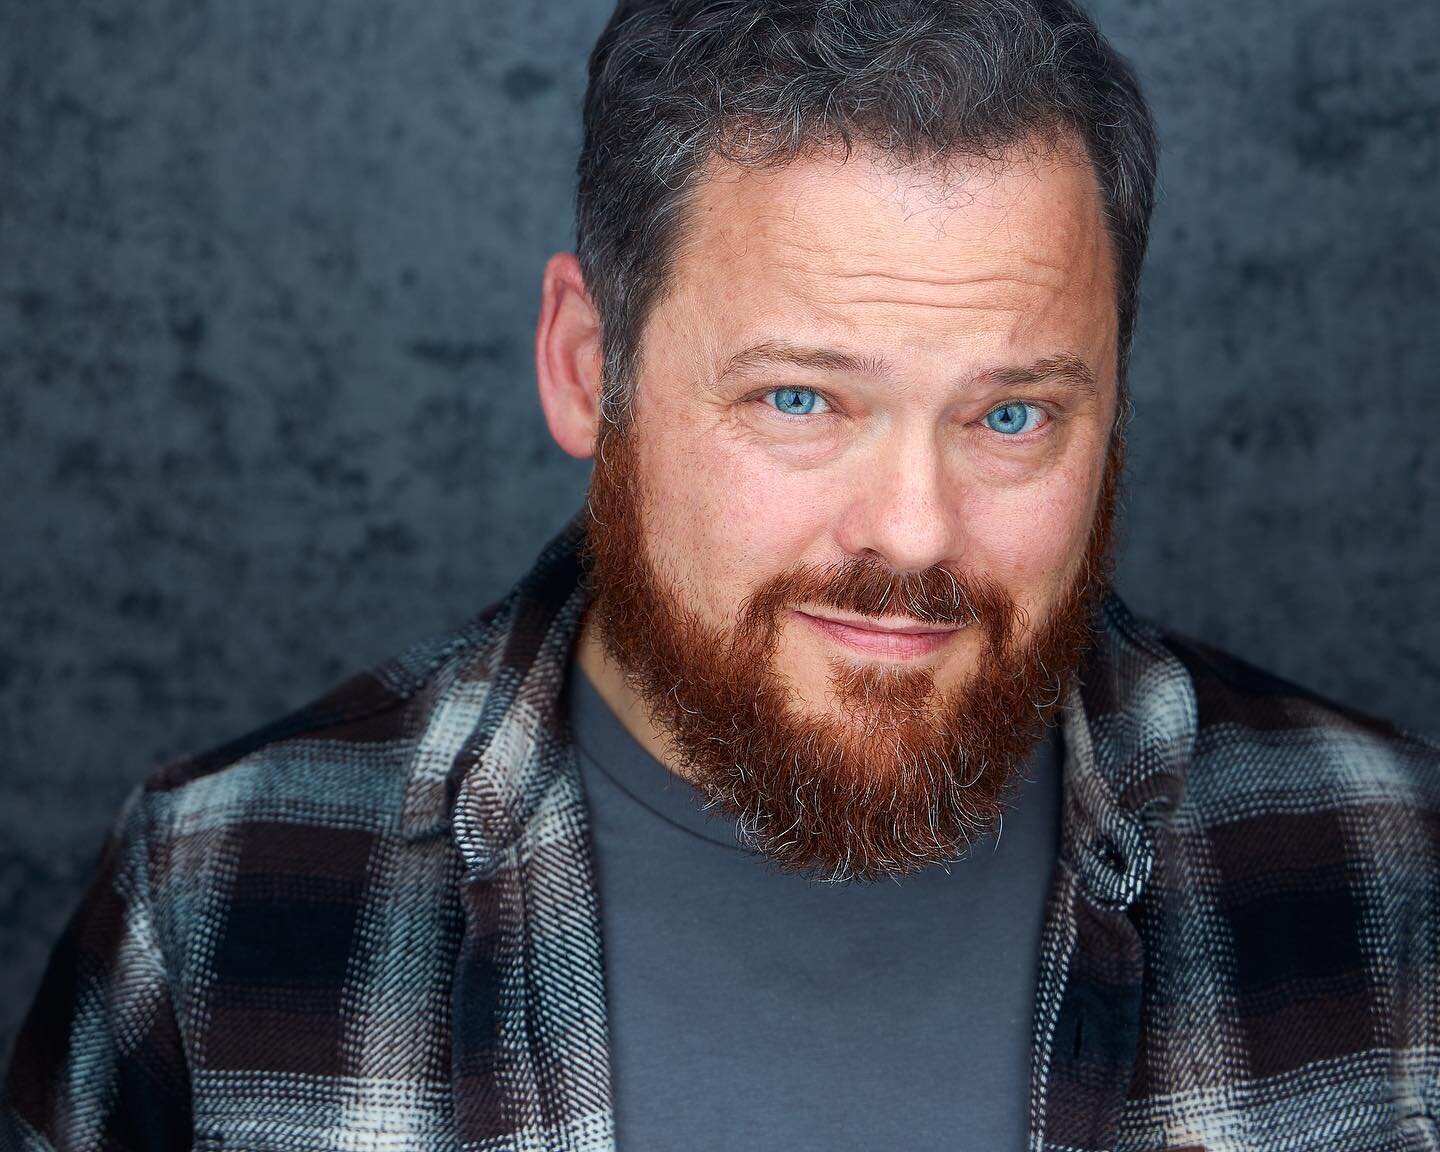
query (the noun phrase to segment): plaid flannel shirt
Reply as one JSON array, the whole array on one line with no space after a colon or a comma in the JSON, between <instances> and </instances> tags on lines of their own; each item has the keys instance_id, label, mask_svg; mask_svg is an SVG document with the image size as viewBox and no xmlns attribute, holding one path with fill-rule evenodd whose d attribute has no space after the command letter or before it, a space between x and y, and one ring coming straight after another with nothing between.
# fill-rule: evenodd
<instances>
[{"instance_id":1,"label":"plaid flannel shirt","mask_svg":"<svg viewBox=\"0 0 1440 1152\"><path fill-rule=\"evenodd\" d=\"M511 593L456 633L354 677L303 710L222 748L162 767L133 797L104 850L100 871L61 940L14 1052L0 1145L30 1149L479 1150L613 1149L602 944L586 805L558 698L584 602L577 515ZM1440 747L1134 618L1112 593L1093 652L1066 703L1062 832L1043 933L1033 1025L1029 1152L1172 1149L1405 1152L1440 1149Z\"/></svg>"}]
</instances>

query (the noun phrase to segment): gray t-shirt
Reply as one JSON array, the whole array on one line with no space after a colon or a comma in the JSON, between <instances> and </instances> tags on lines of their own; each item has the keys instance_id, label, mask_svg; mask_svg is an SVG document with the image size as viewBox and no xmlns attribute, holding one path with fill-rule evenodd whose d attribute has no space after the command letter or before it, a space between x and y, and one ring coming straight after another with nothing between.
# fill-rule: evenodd
<instances>
[{"instance_id":1,"label":"gray t-shirt","mask_svg":"<svg viewBox=\"0 0 1440 1152\"><path fill-rule=\"evenodd\" d=\"M1041 922L1058 839L1060 742L1053 730L1024 767L1025 782L998 838L979 843L965 861L870 886L824 884L778 871L737 842L732 825L700 810L693 790L635 742L573 660L568 681L568 711L594 828L606 971L618 1152L770 1152L836 1152L882 1149L994 1152L1025 1147L1031 1030Z\"/></svg>"}]
</instances>

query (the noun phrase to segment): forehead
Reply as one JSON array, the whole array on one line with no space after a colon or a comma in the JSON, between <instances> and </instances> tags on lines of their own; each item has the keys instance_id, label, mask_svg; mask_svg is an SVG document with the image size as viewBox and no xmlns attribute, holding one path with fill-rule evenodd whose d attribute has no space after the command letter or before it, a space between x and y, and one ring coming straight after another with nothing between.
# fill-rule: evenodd
<instances>
[{"instance_id":1,"label":"forehead","mask_svg":"<svg viewBox=\"0 0 1440 1152\"><path fill-rule=\"evenodd\" d=\"M911 344L953 341L983 330L1005 343L1047 334L1081 344L1113 336L1115 301L1111 248L1098 181L1081 147L1064 144L1015 146L987 160L954 159L941 166L913 167L861 146L848 155L814 152L783 167L755 170L713 161L692 198L672 268L671 294L687 299L719 345L773 322L882 333L903 330Z\"/></svg>"}]
</instances>

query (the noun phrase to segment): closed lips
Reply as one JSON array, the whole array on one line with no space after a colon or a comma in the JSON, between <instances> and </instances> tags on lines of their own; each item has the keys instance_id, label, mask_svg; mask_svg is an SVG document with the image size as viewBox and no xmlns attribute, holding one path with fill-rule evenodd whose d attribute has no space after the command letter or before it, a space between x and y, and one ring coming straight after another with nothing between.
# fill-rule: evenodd
<instances>
[{"instance_id":1,"label":"closed lips","mask_svg":"<svg viewBox=\"0 0 1440 1152\"><path fill-rule=\"evenodd\" d=\"M830 641L866 655L892 659L906 659L928 655L945 645L961 628L951 627L938 629L933 625L909 623L877 628L872 620L857 624L797 611L797 615L808 625Z\"/></svg>"}]
</instances>

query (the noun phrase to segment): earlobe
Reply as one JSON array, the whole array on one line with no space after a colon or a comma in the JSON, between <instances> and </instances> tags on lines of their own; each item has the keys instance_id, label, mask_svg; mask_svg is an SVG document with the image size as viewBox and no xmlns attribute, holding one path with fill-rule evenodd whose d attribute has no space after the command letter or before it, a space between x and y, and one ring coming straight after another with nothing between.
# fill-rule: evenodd
<instances>
[{"instance_id":1,"label":"earlobe","mask_svg":"<svg viewBox=\"0 0 1440 1152\"><path fill-rule=\"evenodd\" d=\"M542 297L535 341L536 371L541 404L551 435L564 452L581 459L592 457L599 427L602 372L602 352L599 316L586 289L578 260L572 253L557 253L547 262L542 283Z\"/></svg>"}]
</instances>

